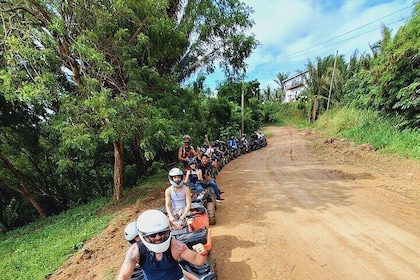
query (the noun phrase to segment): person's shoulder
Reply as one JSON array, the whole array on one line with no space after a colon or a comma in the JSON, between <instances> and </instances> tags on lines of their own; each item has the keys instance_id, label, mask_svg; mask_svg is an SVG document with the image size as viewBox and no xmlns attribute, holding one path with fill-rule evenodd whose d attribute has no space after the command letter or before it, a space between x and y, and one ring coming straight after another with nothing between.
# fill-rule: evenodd
<instances>
[{"instance_id":1,"label":"person's shoulder","mask_svg":"<svg viewBox=\"0 0 420 280\"><path fill-rule=\"evenodd\" d=\"M139 248L137 243L135 243L131 245L127 250L127 255L129 259L135 259L140 255Z\"/></svg>"},{"instance_id":2,"label":"person's shoulder","mask_svg":"<svg viewBox=\"0 0 420 280\"><path fill-rule=\"evenodd\" d=\"M171 244L171 249L175 249L175 250L180 252L184 251L187 247L187 245L183 242L179 240L175 239L177 238L172 237Z\"/></svg>"}]
</instances>

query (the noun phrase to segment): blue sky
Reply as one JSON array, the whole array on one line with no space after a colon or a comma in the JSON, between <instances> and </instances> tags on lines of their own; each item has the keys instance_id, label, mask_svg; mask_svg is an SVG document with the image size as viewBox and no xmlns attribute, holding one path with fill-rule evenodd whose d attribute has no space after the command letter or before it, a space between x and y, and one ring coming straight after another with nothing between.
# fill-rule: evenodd
<instances>
[{"instance_id":1,"label":"blue sky","mask_svg":"<svg viewBox=\"0 0 420 280\"><path fill-rule=\"evenodd\" d=\"M247 61L248 67L245 80L248 81L256 79L260 81L262 90L269 85L272 89L277 87L275 81L277 73L288 72L292 75L299 71L304 70L308 60L315 62L317 57L325 57L329 55L335 55L336 51L348 60L356 49L361 53L370 53L369 46L381 39L381 26L384 25L392 29L394 34L409 18L413 9L413 0L397 0L391 1L369 0L351 0L347 1L331 0L241 0L254 9L252 17L255 23L251 31L256 37L260 44ZM218 83L224 81L223 73L217 72L215 74L207 76L205 84L213 90Z\"/></svg>"}]
</instances>

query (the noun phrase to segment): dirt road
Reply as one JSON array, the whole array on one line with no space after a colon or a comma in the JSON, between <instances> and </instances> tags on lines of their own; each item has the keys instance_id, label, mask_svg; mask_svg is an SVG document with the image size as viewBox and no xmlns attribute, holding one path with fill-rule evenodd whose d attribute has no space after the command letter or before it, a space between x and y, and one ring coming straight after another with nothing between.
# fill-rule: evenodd
<instances>
[{"instance_id":1,"label":"dirt road","mask_svg":"<svg viewBox=\"0 0 420 280\"><path fill-rule=\"evenodd\" d=\"M388 192L399 184L398 188L409 187L415 188L418 196L419 181L412 181L414 176L410 172L420 172L420 170L406 170L396 178L390 178L388 174L380 174L381 166L372 166L366 162L353 161L350 166L328 162L324 165L325 156L322 160L314 156L313 151L306 148L307 139L295 129L270 127L266 129L273 133L268 146L260 151L241 156L226 167L218 178L218 182L226 192L227 201L218 207L217 224L213 230L215 255L218 262L218 275L220 279L420 279L420 243L419 196L416 201L398 195L393 197Z\"/></svg>"},{"instance_id":2,"label":"dirt road","mask_svg":"<svg viewBox=\"0 0 420 280\"><path fill-rule=\"evenodd\" d=\"M217 181L227 201L219 203L216 215L217 224L212 226L213 240L213 256L217 263L218 279L370 279L420 279L420 163L372 152L368 145L355 146L335 138L326 142L316 134L302 132L290 127L269 127L264 129L271 134L267 147L239 157L227 165L218 176ZM90 251L82 252L69 261L58 276L54 275L51 279L111 279L121 263L127 246L122 239L123 226L145 208L155 207L163 201L163 188L149 200L124 210L120 216L102 235L86 244Z\"/></svg>"}]
</instances>

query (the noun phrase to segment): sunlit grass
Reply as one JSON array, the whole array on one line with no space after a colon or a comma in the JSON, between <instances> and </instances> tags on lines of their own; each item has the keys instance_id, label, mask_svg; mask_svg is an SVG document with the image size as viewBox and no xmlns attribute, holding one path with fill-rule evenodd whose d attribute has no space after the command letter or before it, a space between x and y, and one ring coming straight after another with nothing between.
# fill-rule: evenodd
<instances>
[{"instance_id":1,"label":"sunlit grass","mask_svg":"<svg viewBox=\"0 0 420 280\"><path fill-rule=\"evenodd\" d=\"M346 108L342 108L327 112L318 119L314 127L328 137L339 136L359 144L368 143L380 152L397 154L409 158L416 159L420 159L420 131L411 130L409 129L401 131L397 130L392 120L380 116L377 112L369 111L364 111Z\"/></svg>"},{"instance_id":2,"label":"sunlit grass","mask_svg":"<svg viewBox=\"0 0 420 280\"><path fill-rule=\"evenodd\" d=\"M37 222L10 232L0 242L0 263L1 279L44 279L52 271L58 268L76 251L83 246L84 242L103 230L107 225L112 216L99 214L98 213L106 204L106 199L101 199L84 206L79 207L62 214Z\"/></svg>"},{"instance_id":3,"label":"sunlit grass","mask_svg":"<svg viewBox=\"0 0 420 280\"><path fill-rule=\"evenodd\" d=\"M75 208L59 215L47 218L10 232L0 238L0 279L20 279L24 280L31 279L44 279L51 273L59 268L76 252L83 247L84 243L104 230L110 221L119 213L106 211L107 206L115 203L109 203L109 198L105 198L91 202L87 205ZM125 197L119 204L132 203L147 196L150 192L166 183L167 172L160 172L159 174L149 177L146 182L143 182L131 190L124 191ZM113 270L106 271L107 279L113 279Z\"/></svg>"}]
</instances>

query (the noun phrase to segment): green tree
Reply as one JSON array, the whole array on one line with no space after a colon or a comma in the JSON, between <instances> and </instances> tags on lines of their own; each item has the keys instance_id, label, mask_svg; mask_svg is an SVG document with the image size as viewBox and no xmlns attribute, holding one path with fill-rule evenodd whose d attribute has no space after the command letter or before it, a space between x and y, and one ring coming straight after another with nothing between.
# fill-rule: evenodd
<instances>
[{"instance_id":1,"label":"green tree","mask_svg":"<svg viewBox=\"0 0 420 280\"><path fill-rule=\"evenodd\" d=\"M96 178L104 178L109 166L102 162L110 159L110 153L105 152L112 144L114 161L113 172L114 176L113 189L114 200L118 200L122 196L124 150L130 150L135 155L127 157L134 162L138 171L155 157L165 158L164 153L175 146L177 138L174 134L191 129L193 118L184 119L201 111L199 99L195 92L182 89L179 85L193 74L200 72L212 72L217 62L229 77L236 78L246 66L244 62L257 43L253 36L245 33L253 24L250 19L251 9L237 0L169 1L70 1L7 0L1 2L0 12L3 23L1 31L2 51L2 67L0 71L0 90L9 102L22 102L33 108L40 107L39 116L43 122L44 133L48 132L57 142L57 151L53 157L58 167L55 174L66 180L66 174L77 174L80 179L78 188L87 190L92 186L83 179L95 173Z\"/></svg>"},{"instance_id":2,"label":"green tree","mask_svg":"<svg viewBox=\"0 0 420 280\"><path fill-rule=\"evenodd\" d=\"M283 100L285 96L284 85L284 81L289 78L290 74L289 72L280 72L276 74L276 79L274 79L274 82L278 84L279 88L276 92L276 99L277 101L281 101Z\"/></svg>"},{"instance_id":3,"label":"green tree","mask_svg":"<svg viewBox=\"0 0 420 280\"><path fill-rule=\"evenodd\" d=\"M420 61L418 54L420 50L419 40L420 16L420 5L418 2L414 8L412 18L403 26L398 30L394 38L392 38L390 29L385 26L382 29L382 39L371 46L372 55L360 56L360 59L352 58L350 66L350 76L345 88L345 95L343 99L344 103L363 108L381 111L384 115L393 117L399 120L399 126L403 128L405 127L418 128L420 123L420 99L419 97L420 85L419 81L420 73L419 69Z\"/></svg>"}]
</instances>

